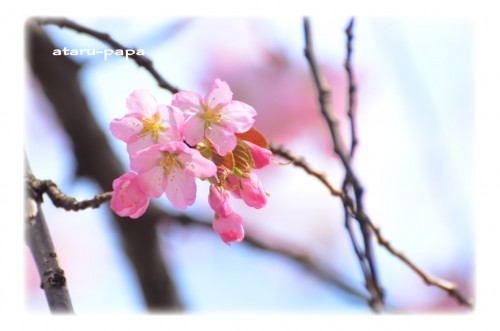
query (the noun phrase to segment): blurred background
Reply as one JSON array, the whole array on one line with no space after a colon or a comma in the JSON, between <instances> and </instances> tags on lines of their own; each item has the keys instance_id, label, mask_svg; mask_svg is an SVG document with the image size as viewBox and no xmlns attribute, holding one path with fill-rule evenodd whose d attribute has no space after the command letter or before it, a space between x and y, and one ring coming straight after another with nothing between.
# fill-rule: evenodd
<instances>
[{"instance_id":1,"label":"blurred background","mask_svg":"<svg viewBox=\"0 0 500 331\"><path fill-rule=\"evenodd\" d=\"M358 89L357 117L359 145L354 158L355 169L365 189L365 209L386 238L424 270L456 283L466 295L474 297L474 233L472 196L474 88L473 76L474 26L470 20L455 18L409 19L357 17L354 28L353 68ZM319 270L335 276L363 294L363 277L344 226L342 205L318 181L291 165L274 164L258 172L270 197L266 208L254 210L235 200L231 201L242 216L247 234L273 247L281 247L304 254L318 269L307 268L284 256L244 244L225 245L212 230L199 227L185 227L167 222L159 222L157 227L164 260L169 267L186 313L278 312L371 313L365 300L323 277ZM138 18L70 17L77 22L110 35L125 46L143 49L165 79L177 87L204 95L216 77L227 81L237 99L254 106L258 113L256 125L274 144L281 145L303 157L339 188L344 175L340 162L333 155L332 144L318 108L312 77L303 53L304 42L301 18L195 17ZM80 314L148 312L136 277L123 251L107 204L96 210L66 212L44 202L43 208L62 266L65 270L75 311ZM102 190L92 180L76 176L76 163L71 144L40 84L26 63L25 150L33 172L39 179L52 179L67 195L86 200ZM112 137L108 129L110 121L126 114L125 100L134 89L149 89L161 103L170 103L171 93L159 88L151 75L130 60L117 56L70 56L81 65L80 83L95 117L124 167L129 167L125 144ZM388 311L397 313L436 312L463 312L456 302L438 289L426 286L416 274L374 242L380 279L385 289ZM347 77L343 68L346 50L344 30L350 17L311 17L313 42L318 59L332 89L333 107L348 142L348 123L345 118L347 89ZM26 305L29 312L45 314L49 311L30 252L26 247ZM91 37L48 25L46 30L57 47L104 50L109 47ZM208 183L198 182L197 202L185 213L208 221L213 216L207 203ZM162 209L175 212L165 197L155 201ZM122 222L141 222L125 218Z\"/></svg>"}]
</instances>

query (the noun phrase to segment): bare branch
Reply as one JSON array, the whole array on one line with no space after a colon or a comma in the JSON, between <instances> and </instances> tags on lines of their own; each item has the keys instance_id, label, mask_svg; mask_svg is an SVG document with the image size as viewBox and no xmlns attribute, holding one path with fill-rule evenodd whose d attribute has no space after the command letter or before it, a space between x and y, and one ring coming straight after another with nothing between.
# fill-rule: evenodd
<instances>
[{"instance_id":1,"label":"bare branch","mask_svg":"<svg viewBox=\"0 0 500 331\"><path fill-rule=\"evenodd\" d=\"M59 265L55 248L41 208L41 196L37 192L30 184L34 178L29 169L29 164L25 160L27 172L26 202L29 206L30 212L26 215L29 221L25 225L25 240L30 250L36 265L41 281L40 287L43 288L51 313L74 313L72 304L67 285L67 281L63 270ZM31 206L35 203L36 207Z\"/></svg>"},{"instance_id":2,"label":"bare branch","mask_svg":"<svg viewBox=\"0 0 500 331\"><path fill-rule=\"evenodd\" d=\"M60 191L56 184L50 180L40 180L30 175L27 180L32 189L35 190L40 197L45 193L47 193L54 205L59 208L62 208L68 211L77 211L89 208L98 208L102 204L111 200L113 191L95 195L93 199L78 201L74 198L67 195Z\"/></svg>"},{"instance_id":3,"label":"bare branch","mask_svg":"<svg viewBox=\"0 0 500 331\"><path fill-rule=\"evenodd\" d=\"M383 306L383 291L379 283L371 245L371 234L366 224L356 217L357 213L362 210L362 195L363 189L353 171L350 164L351 160L350 153L347 152L339 131L337 121L331 108L330 89L317 63L313 50L309 19L305 17L304 22L305 48L304 52L310 66L318 93L320 110L328 126L332 140L335 154L339 156L346 171L346 175L343 186L345 211L346 227L348 231L366 281L366 287L371 296L369 303L373 310L379 312ZM362 232L364 247L364 253L360 252L349 222L350 217L349 208L354 211L353 215L358 221ZM356 200L356 209L346 204L351 199L347 199L349 191L349 186L353 188Z\"/></svg>"},{"instance_id":4,"label":"bare branch","mask_svg":"<svg viewBox=\"0 0 500 331\"><path fill-rule=\"evenodd\" d=\"M351 63L352 51L353 28L354 22L354 16L349 22L345 30L346 35L347 39L346 44L347 53L344 65L348 78L348 103L347 114L350 120L351 135L350 158L352 159L355 149L358 143L358 140L356 131L356 122L354 116L356 104L356 95L357 89L354 80L354 75L352 69Z\"/></svg>"},{"instance_id":5,"label":"bare branch","mask_svg":"<svg viewBox=\"0 0 500 331\"><path fill-rule=\"evenodd\" d=\"M34 18L33 20L40 25L50 25L48 24L56 25L62 28L66 28L71 29L77 32L86 34L95 38L109 45L115 50L121 50L124 52L128 49L132 49L134 48L124 46L115 40L107 33L99 32L81 25L65 18ZM158 83L158 85L174 94L180 90L167 82L158 72L154 67L152 60L143 55L139 55L135 51L133 55L127 55L136 62L138 66L143 67L151 74Z\"/></svg>"}]
</instances>

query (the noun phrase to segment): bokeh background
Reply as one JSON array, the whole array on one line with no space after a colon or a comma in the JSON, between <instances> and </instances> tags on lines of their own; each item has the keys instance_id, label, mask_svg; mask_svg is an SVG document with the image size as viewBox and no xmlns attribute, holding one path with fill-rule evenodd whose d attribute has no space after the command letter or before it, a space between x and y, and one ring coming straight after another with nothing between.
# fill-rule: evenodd
<instances>
[{"instance_id":1,"label":"bokeh background","mask_svg":"<svg viewBox=\"0 0 500 331\"><path fill-rule=\"evenodd\" d=\"M359 144L354 161L356 170L365 188L365 208L387 239L426 271L457 283L466 295L474 296L474 236L472 186L474 135L474 24L465 18L381 18L357 17L355 22L353 65L358 88L357 116ZM258 112L256 125L273 143L285 146L325 173L337 187L342 183L343 171L340 163L332 154L332 145L318 109L312 77L303 54L302 18L257 17L168 17L162 18L70 17L81 24L106 32L125 45L142 49L168 81L181 88L204 94L215 77L229 82L236 99L252 104ZM206 229L166 225L159 227L164 257L171 269L182 300L188 313L276 312L369 313L366 302L327 282L315 273L284 257L242 244L225 245L214 232ZM275 164L258 172L270 195L268 206L258 211L232 200L244 218L246 231L266 242L304 252L319 266L338 275L354 287L363 290L362 275L344 227L342 206L323 186L296 167ZM56 209L48 202L43 208L62 265L65 270L75 311L79 314L147 312L133 273L119 243L108 206L76 213ZM53 180L67 194L83 200L101 192L94 182L75 177L75 163L70 144L39 84L26 64L25 148L33 173L39 178ZM128 162L124 144L110 136L108 128L110 121L125 114L125 100L134 89L145 88L153 92L159 101L169 104L172 94L159 88L151 76L132 61L121 57L75 56L73 60L82 64L81 84L97 119L124 165ZM438 289L427 287L418 276L383 249L374 245L381 280L386 292L388 310L395 312L464 312L453 299ZM345 56L345 28L350 17L311 17L314 46L321 65L332 88L334 109L345 132L347 78L342 66ZM26 305L29 312L48 313L48 309L30 253L26 247ZM48 25L47 30L58 47L104 50L107 46L87 36ZM208 184L199 181L197 202L185 212L208 220L212 215L207 202ZM164 197L156 202L167 210L173 209ZM135 222L125 217L122 222Z\"/></svg>"}]
</instances>

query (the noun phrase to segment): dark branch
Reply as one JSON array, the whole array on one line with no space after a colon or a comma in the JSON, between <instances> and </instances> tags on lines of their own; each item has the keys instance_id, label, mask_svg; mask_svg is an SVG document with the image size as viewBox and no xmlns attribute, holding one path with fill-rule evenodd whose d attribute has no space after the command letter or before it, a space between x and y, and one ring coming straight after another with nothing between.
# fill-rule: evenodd
<instances>
[{"instance_id":1,"label":"dark branch","mask_svg":"<svg viewBox=\"0 0 500 331\"><path fill-rule=\"evenodd\" d=\"M40 197L46 192L54 205L59 208L62 208L68 211L77 211L89 208L98 208L102 204L111 200L113 191L95 195L93 199L78 201L74 198L67 195L60 191L56 184L49 180L39 180L32 176L28 178L29 184L33 190L35 190Z\"/></svg>"},{"instance_id":2,"label":"dark branch","mask_svg":"<svg viewBox=\"0 0 500 331\"><path fill-rule=\"evenodd\" d=\"M41 208L41 197L37 192L30 184L35 178L30 171L27 160L25 166L27 171L26 194L27 219L30 221L25 223L25 241L29 248L35 262L41 281L40 287L43 289L48 303L49 308L52 313L66 313L73 314L74 312L63 269L59 265L55 248Z\"/></svg>"},{"instance_id":3,"label":"dark branch","mask_svg":"<svg viewBox=\"0 0 500 331\"><path fill-rule=\"evenodd\" d=\"M348 78L348 103L347 114L349 119L350 119L351 137L350 158L352 159L355 149L358 143L357 133L356 126L356 122L354 117L356 104L356 95L357 89L354 80L354 76L351 65L353 33L354 17L349 21L349 23L345 30L346 35L347 39L346 44L347 53L344 65Z\"/></svg>"},{"instance_id":4,"label":"dark branch","mask_svg":"<svg viewBox=\"0 0 500 331\"><path fill-rule=\"evenodd\" d=\"M371 298L369 302L373 310L379 312L383 306L383 291L378 281L376 268L373 258L371 243L371 235L368 226L361 221L357 216L358 212L362 211L362 195L363 189L358 180L351 167L351 155L346 149L338 129L338 122L331 108L330 89L317 63L312 44L312 40L310 28L310 23L308 18L304 18L304 24L305 46L304 52L310 66L318 93L318 98L321 112L328 126L333 143L334 153L340 157L346 172L346 176L343 186L346 226L348 231L366 281L366 288L370 292ZM349 225L349 218L353 216L358 220L362 232L364 247L364 253L359 251L360 247L357 243L351 227ZM356 209L346 203L352 199L346 199L349 195L349 187L353 188L356 200ZM350 207L354 215L349 214Z\"/></svg>"},{"instance_id":5,"label":"dark branch","mask_svg":"<svg viewBox=\"0 0 500 331\"><path fill-rule=\"evenodd\" d=\"M64 18L34 18L33 20L40 25L46 25L50 24L60 26L58 27L71 29L77 32L86 34L95 38L110 46L115 50L121 50L124 52L128 49L134 49L130 47L126 47L113 39L109 34L96 31ZM133 55L127 55L136 62L138 66L143 67L154 77L160 87L165 89L174 94L180 90L167 82L158 72L154 67L152 60L143 55L139 55L135 51Z\"/></svg>"}]
</instances>

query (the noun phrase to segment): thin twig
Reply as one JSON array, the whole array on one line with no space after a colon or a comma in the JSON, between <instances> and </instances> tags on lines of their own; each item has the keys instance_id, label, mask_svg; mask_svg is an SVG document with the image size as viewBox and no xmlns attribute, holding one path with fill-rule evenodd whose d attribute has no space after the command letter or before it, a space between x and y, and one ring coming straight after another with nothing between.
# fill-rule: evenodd
<instances>
[{"instance_id":1,"label":"thin twig","mask_svg":"<svg viewBox=\"0 0 500 331\"><path fill-rule=\"evenodd\" d=\"M416 273L418 274L427 285L435 286L447 292L452 297L453 297L461 304L472 308L474 303L472 299L468 298L460 292L456 284L453 283L435 276L430 275L423 271L401 252L397 250L391 245L389 241L382 236L378 227L368 220L368 224L373 231L376 237L379 244L387 249L390 253L398 258L402 261Z\"/></svg>"},{"instance_id":2,"label":"thin twig","mask_svg":"<svg viewBox=\"0 0 500 331\"><path fill-rule=\"evenodd\" d=\"M50 25L48 24L56 25L62 28L66 28L71 29L77 32L89 35L109 45L115 50L122 50L124 55L126 49L135 49L130 47L126 47L115 40L107 33L99 32L81 25L65 18L34 18L33 20L40 25ZM145 56L135 53L126 55L131 58L136 62L138 66L143 67L154 77L160 87L165 89L174 94L180 90L167 82L158 72L154 67L152 60Z\"/></svg>"},{"instance_id":3,"label":"thin twig","mask_svg":"<svg viewBox=\"0 0 500 331\"><path fill-rule=\"evenodd\" d=\"M348 101L347 114L350 120L351 134L350 159L352 159L355 149L358 143L357 133L356 126L356 122L354 117L356 104L356 95L357 89L354 80L354 76L351 64L353 32L354 16L349 22L345 30L346 35L347 39L346 44L347 53L344 65L348 78Z\"/></svg>"},{"instance_id":4,"label":"thin twig","mask_svg":"<svg viewBox=\"0 0 500 331\"><path fill-rule=\"evenodd\" d=\"M67 286L67 282L64 271L59 265L55 248L41 208L41 197L33 187L29 185L31 180L27 180L26 191L27 191L26 202L29 209L27 215L28 221L25 225L25 240L30 250L36 265L41 281L40 287L43 289L48 303L49 308L52 313L65 313L74 314L73 307ZM29 169L29 165L26 160L27 177L34 178Z\"/></svg>"},{"instance_id":5,"label":"thin twig","mask_svg":"<svg viewBox=\"0 0 500 331\"><path fill-rule=\"evenodd\" d=\"M349 206L345 205L346 228L349 232L353 247L357 254L358 259L366 281L365 285L371 296L369 303L373 310L379 312L383 306L383 291L378 281L377 272L372 251L371 242L371 234L367 225L362 222L356 215L358 211L362 211L362 195L363 189L358 180L351 167L351 159L350 154L346 149L338 128L338 122L331 108L331 91L317 63L313 50L309 19L305 17L304 22L305 48L304 52L310 66L318 93L320 110L328 126L332 140L335 154L339 156L346 171L345 179L343 187L344 197L344 205L347 201L348 191L349 185L353 188L356 200L356 208L354 208L354 217L358 220L362 233L364 245L364 254L359 253L359 246L356 242L349 223L349 218L352 217L349 212Z\"/></svg>"},{"instance_id":6,"label":"thin twig","mask_svg":"<svg viewBox=\"0 0 500 331\"><path fill-rule=\"evenodd\" d=\"M270 149L275 156L280 156L289 161L294 165L303 169L310 175L317 178L321 182L325 185L333 196L340 197L342 200L344 196L343 192L333 186L326 178L325 174L319 172L315 170L309 166L303 157L298 157L293 155L290 151L286 150L283 146L276 146L270 143Z\"/></svg>"}]
</instances>

